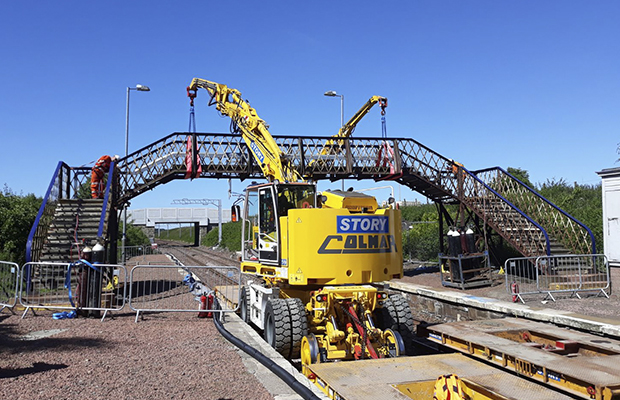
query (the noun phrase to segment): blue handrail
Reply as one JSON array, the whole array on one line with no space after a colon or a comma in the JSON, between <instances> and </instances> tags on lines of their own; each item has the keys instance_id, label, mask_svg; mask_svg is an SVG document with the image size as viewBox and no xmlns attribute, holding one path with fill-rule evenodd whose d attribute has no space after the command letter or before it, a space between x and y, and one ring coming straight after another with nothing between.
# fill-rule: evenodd
<instances>
[{"instance_id":1,"label":"blue handrail","mask_svg":"<svg viewBox=\"0 0 620 400\"><path fill-rule=\"evenodd\" d=\"M509 176L533 194L548 204L567 217L579 225L587 231L591 239L592 245L592 254L596 254L596 250L595 239L593 234L589 227L584 224L560 208L540 194L521 181L517 178L502 168L498 166L479 170L472 173L476 174L482 172L490 171L496 169L501 171L505 174Z\"/></svg>"},{"instance_id":2,"label":"blue handrail","mask_svg":"<svg viewBox=\"0 0 620 400\"><path fill-rule=\"evenodd\" d=\"M109 202L110 193L112 182L114 178L115 167L115 163L111 162L110 166L109 173L104 196L104 200L101 213L98 231L98 237L102 237L103 235L104 226L106 218L108 202Z\"/></svg>"},{"instance_id":3,"label":"blue handrail","mask_svg":"<svg viewBox=\"0 0 620 400\"><path fill-rule=\"evenodd\" d=\"M43 215L45 209L49 200L52 190L55 184L61 169L65 163L60 161L57 166L41 205L36 218L31 229L27 242L26 249L26 261L27 263L32 261L32 245L40 220ZM60 187L59 190L60 193Z\"/></svg>"},{"instance_id":4,"label":"blue handrail","mask_svg":"<svg viewBox=\"0 0 620 400\"><path fill-rule=\"evenodd\" d=\"M472 172L461 166L460 168L467 172L470 176L483 185L490 191L500 198L509 205L522 216L534 225L541 230L545 237L546 243L546 252L549 257L551 255L550 246L550 242L549 237L545 229L535 221L523 212L517 207L500 194L490 187ZM476 171L481 172L482 171Z\"/></svg>"}]
</instances>

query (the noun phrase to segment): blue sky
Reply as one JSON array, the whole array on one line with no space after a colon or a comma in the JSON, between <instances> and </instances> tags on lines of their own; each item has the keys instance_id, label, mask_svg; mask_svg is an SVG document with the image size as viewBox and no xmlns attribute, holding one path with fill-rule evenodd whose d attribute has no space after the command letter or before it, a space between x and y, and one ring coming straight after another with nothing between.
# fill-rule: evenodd
<instances>
[{"instance_id":1,"label":"blue sky","mask_svg":"<svg viewBox=\"0 0 620 400\"><path fill-rule=\"evenodd\" d=\"M562 178L569 182L594 184L600 181L595 171L616 166L620 119L620 1L328 1L298 2L241 0L233 2L112 1L100 2L58 1L0 1L0 133L3 144L0 148L0 183L18 193L43 195L59 159L73 166L88 164L103 154L124 154L126 87L141 84L151 86L151 93L130 93L130 152L173 132L188 130L189 107L185 89L193 77L209 79L239 89L268 123L273 134L335 135L340 122L340 99L323 97L324 91L335 90L345 95L346 120L372 95L388 96L387 123L389 137L411 137L471 169L499 166L527 169L533 182ZM222 198L227 202L227 181L200 180L169 183L133 200L132 208L169 206L175 198ZM228 120L221 118L200 94L195 108L198 132L228 132ZM359 124L354 136L380 136L380 115L375 109ZM350 181L358 188L386 184ZM245 184L233 181L233 189L240 192ZM399 197L412 198L412 193L403 190Z\"/></svg>"}]
</instances>

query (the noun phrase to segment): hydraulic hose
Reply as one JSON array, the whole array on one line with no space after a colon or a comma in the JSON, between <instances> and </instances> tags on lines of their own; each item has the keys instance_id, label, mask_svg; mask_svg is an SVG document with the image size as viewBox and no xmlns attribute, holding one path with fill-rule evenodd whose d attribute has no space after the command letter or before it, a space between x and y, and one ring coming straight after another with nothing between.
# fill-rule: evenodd
<instances>
[{"instance_id":1,"label":"hydraulic hose","mask_svg":"<svg viewBox=\"0 0 620 400\"><path fill-rule=\"evenodd\" d=\"M291 388L305 400L321 400L310 389L299 382L292 375L266 356L240 339L231 334L230 332L225 329L220 320L221 311L214 312L213 319L216 327L222 336L247 354L254 358L284 381ZM215 309L220 309L219 301L215 298Z\"/></svg>"}]
</instances>

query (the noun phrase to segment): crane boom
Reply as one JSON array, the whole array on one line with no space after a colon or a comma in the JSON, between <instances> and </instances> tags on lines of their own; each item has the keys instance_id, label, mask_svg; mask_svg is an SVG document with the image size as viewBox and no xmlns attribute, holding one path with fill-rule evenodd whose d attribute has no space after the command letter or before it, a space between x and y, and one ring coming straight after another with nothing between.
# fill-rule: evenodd
<instances>
[{"instance_id":1,"label":"crane boom","mask_svg":"<svg viewBox=\"0 0 620 400\"><path fill-rule=\"evenodd\" d=\"M350 119L345 125L341 127L337 135L333 137L334 139L339 138L346 138L350 136L353 132L356 126L361 120L372 108L375 104L379 103L381 108L381 114L384 115L385 113L385 109L387 106L387 98L379 96L372 96Z\"/></svg>"},{"instance_id":2,"label":"crane boom","mask_svg":"<svg viewBox=\"0 0 620 400\"><path fill-rule=\"evenodd\" d=\"M271 182L275 181L284 182L303 182L304 180L287 157L281 150L270 133L265 123L247 101L243 100L241 93L236 89L230 88L225 85L202 79L194 78L187 90L192 102L199 88L207 90L211 97L209 105L216 105L216 109L221 113L231 118L233 125L233 129L236 133L240 133L261 169L265 177Z\"/></svg>"},{"instance_id":3,"label":"crane boom","mask_svg":"<svg viewBox=\"0 0 620 400\"><path fill-rule=\"evenodd\" d=\"M351 136L356 126L362 119L372 108L375 104L379 103L381 108L381 115L385 115L385 109L387 106L387 98L380 96L372 96L339 130L339 132L326 141L320 154L322 156L340 154L343 145L343 141L338 139L347 138ZM312 160L307 166L311 166L316 160Z\"/></svg>"}]
</instances>

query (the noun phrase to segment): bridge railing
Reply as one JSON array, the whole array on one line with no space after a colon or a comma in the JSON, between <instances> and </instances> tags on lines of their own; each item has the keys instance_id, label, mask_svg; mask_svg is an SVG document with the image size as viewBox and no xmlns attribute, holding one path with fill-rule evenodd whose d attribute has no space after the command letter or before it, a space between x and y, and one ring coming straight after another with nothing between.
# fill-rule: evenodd
<instances>
[{"instance_id":1,"label":"bridge railing","mask_svg":"<svg viewBox=\"0 0 620 400\"><path fill-rule=\"evenodd\" d=\"M515 205L472 173L460 165L457 170L460 198L467 206L483 218L485 222L523 254L527 257L533 256L550 255L550 243L549 236L545 229Z\"/></svg>"},{"instance_id":2,"label":"bridge railing","mask_svg":"<svg viewBox=\"0 0 620 400\"><path fill-rule=\"evenodd\" d=\"M596 254L594 235L588 227L564 211L506 171L499 167L495 167L474 172L481 180L508 199L547 230L550 235L556 239L573 254Z\"/></svg>"},{"instance_id":3,"label":"bridge railing","mask_svg":"<svg viewBox=\"0 0 620 400\"><path fill-rule=\"evenodd\" d=\"M88 179L91 169L82 167L74 168L69 167L66 163L60 161L57 166L47 190L29 235L26 247L26 262L39 261L44 242L57 205L60 199L65 199L76 198L79 196L85 196L90 197L90 189L88 186Z\"/></svg>"},{"instance_id":4,"label":"bridge railing","mask_svg":"<svg viewBox=\"0 0 620 400\"><path fill-rule=\"evenodd\" d=\"M396 176L406 171L432 181L439 185L444 184L443 180L451 179L449 174L451 161L411 139L359 138L346 138L338 140L328 147L326 137L273 136L279 147L303 176L313 180L328 179L339 179L354 175L359 178L370 178L379 179ZM199 177L250 179L260 179L264 176L248 150L247 145L241 136L236 134L188 133L174 133L154 143L138 150L119 160L120 180L120 201L124 202L158 185L174 179L183 179L186 175L186 156L189 152L190 135L196 136L196 150L202 171Z\"/></svg>"}]
</instances>

